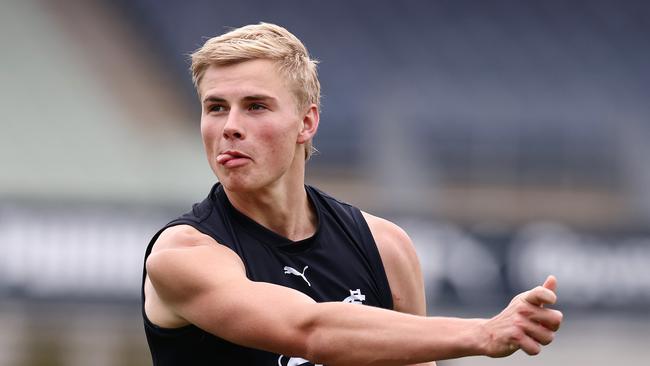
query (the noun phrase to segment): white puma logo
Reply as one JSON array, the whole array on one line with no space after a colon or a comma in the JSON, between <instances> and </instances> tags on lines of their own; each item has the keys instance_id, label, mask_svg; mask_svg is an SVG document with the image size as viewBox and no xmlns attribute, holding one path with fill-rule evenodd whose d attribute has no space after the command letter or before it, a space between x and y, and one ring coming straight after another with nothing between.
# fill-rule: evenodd
<instances>
[{"instance_id":1,"label":"white puma logo","mask_svg":"<svg viewBox=\"0 0 650 366\"><path fill-rule=\"evenodd\" d=\"M302 273L291 267L287 266L285 266L284 269L284 274L290 274L298 276L303 278L310 288L311 286L311 284L310 283L305 276L305 272L308 267L309 266L305 266L302 272Z\"/></svg>"}]
</instances>

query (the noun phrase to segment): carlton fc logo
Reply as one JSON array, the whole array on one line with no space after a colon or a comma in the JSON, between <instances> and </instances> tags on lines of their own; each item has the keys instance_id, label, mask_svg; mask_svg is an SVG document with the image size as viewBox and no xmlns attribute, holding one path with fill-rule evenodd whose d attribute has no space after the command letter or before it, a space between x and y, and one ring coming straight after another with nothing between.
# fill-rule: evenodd
<instances>
[{"instance_id":1,"label":"carlton fc logo","mask_svg":"<svg viewBox=\"0 0 650 366\"><path fill-rule=\"evenodd\" d=\"M302 358L295 357L291 357L283 356L283 355L278 358L278 366L324 366L320 364L314 364Z\"/></svg>"}]
</instances>

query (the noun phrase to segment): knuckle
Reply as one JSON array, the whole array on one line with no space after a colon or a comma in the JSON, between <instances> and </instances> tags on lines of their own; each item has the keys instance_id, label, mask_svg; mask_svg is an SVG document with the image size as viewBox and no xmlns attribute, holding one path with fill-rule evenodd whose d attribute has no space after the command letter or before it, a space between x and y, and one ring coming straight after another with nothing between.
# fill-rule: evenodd
<instances>
[{"instance_id":1,"label":"knuckle","mask_svg":"<svg viewBox=\"0 0 650 366\"><path fill-rule=\"evenodd\" d=\"M541 345L536 342L531 340L531 342L527 342L526 344L522 346L522 349L529 355L536 355L540 353L541 351Z\"/></svg>"},{"instance_id":2,"label":"knuckle","mask_svg":"<svg viewBox=\"0 0 650 366\"><path fill-rule=\"evenodd\" d=\"M548 333L550 334L545 335L543 339L540 342L541 344L546 346L547 345L551 343L554 339L554 333L550 332Z\"/></svg>"},{"instance_id":3,"label":"knuckle","mask_svg":"<svg viewBox=\"0 0 650 366\"><path fill-rule=\"evenodd\" d=\"M515 304L517 308L528 305L529 303L526 296L521 296L517 298L517 300L516 304Z\"/></svg>"},{"instance_id":4,"label":"knuckle","mask_svg":"<svg viewBox=\"0 0 650 366\"><path fill-rule=\"evenodd\" d=\"M560 329L559 328L560 324L557 322L550 322L548 328L550 330L553 332L555 332Z\"/></svg>"},{"instance_id":5,"label":"knuckle","mask_svg":"<svg viewBox=\"0 0 650 366\"><path fill-rule=\"evenodd\" d=\"M520 344L524 338L524 334L522 330L516 329L512 334L510 338L511 338L511 340L517 344Z\"/></svg>"},{"instance_id":6,"label":"knuckle","mask_svg":"<svg viewBox=\"0 0 650 366\"><path fill-rule=\"evenodd\" d=\"M554 330L558 330L563 320L563 315L561 312L557 311L556 310L555 316L551 318L550 323L552 326Z\"/></svg>"},{"instance_id":7,"label":"knuckle","mask_svg":"<svg viewBox=\"0 0 650 366\"><path fill-rule=\"evenodd\" d=\"M525 304L527 305L520 308L518 310L519 315L525 318L529 318L540 311L540 309L529 304Z\"/></svg>"},{"instance_id":8,"label":"knuckle","mask_svg":"<svg viewBox=\"0 0 650 366\"><path fill-rule=\"evenodd\" d=\"M524 319L521 315L518 315L514 317L512 323L514 327L518 330L523 328L525 324L525 320Z\"/></svg>"}]
</instances>

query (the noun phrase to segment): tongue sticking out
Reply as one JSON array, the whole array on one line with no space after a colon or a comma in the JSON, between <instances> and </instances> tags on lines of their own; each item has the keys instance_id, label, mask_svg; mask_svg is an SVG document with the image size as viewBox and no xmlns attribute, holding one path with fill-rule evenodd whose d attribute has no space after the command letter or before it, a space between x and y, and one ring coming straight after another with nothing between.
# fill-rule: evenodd
<instances>
[{"instance_id":1,"label":"tongue sticking out","mask_svg":"<svg viewBox=\"0 0 650 366\"><path fill-rule=\"evenodd\" d=\"M236 158L236 156L229 154L219 154L217 157L217 163L222 164L223 164L232 159Z\"/></svg>"}]
</instances>

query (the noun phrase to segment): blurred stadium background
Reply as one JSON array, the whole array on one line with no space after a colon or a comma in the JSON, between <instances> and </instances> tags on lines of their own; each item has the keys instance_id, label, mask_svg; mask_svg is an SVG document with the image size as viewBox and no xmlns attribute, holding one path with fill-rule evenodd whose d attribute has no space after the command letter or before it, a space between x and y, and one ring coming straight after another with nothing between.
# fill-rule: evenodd
<instances>
[{"instance_id":1,"label":"blurred stadium background","mask_svg":"<svg viewBox=\"0 0 650 366\"><path fill-rule=\"evenodd\" d=\"M308 181L366 210L394 219L410 232L423 262L430 315L492 316L513 294L540 283L548 272L558 275L565 325L553 345L533 359L519 353L508 359L473 358L439 363L443 365L581 365L640 364L650 359L650 76L650 4L644 1L468 1L301 1L3 0L0 4L0 262L0 366L150 365L139 313L139 290L143 250L156 229L203 198L214 179L204 160L198 127L199 109L189 77L187 54L224 29L264 21L282 24L301 38L320 63L324 98L321 127L315 143L321 153L309 163Z\"/></svg>"}]
</instances>

